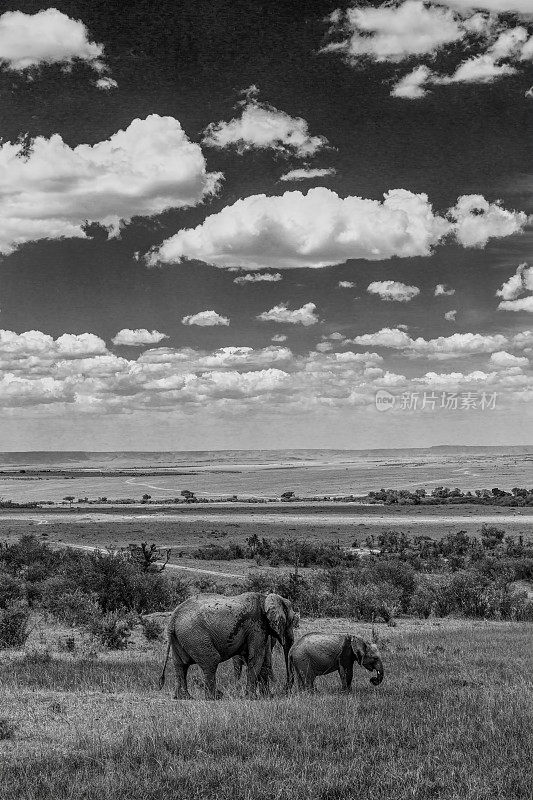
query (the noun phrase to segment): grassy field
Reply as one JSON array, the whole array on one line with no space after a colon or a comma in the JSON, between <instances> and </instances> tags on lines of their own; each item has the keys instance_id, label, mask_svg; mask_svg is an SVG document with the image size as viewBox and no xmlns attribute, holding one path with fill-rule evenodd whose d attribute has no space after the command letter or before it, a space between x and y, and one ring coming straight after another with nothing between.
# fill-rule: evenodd
<instances>
[{"instance_id":1,"label":"grassy field","mask_svg":"<svg viewBox=\"0 0 533 800\"><path fill-rule=\"evenodd\" d=\"M239 800L370 797L380 800L504 800L530 800L533 775L532 625L447 619L423 621L400 620L397 628L377 627L386 673L381 687L370 686L367 672L356 671L355 690L349 697L339 693L334 675L319 680L318 694L285 696L281 679L271 699L244 700L227 663L219 671L224 700L171 701L171 680L162 693L156 690L164 643L148 644L139 637L127 653L93 652L90 641L77 638L74 655L61 651L60 642L69 631L42 623L36 627L24 653L1 654L0 666L0 770L2 800L161 800L165 798ZM302 630L348 630L370 636L369 626L344 620L303 620ZM191 671L193 694L200 698L201 684L195 667ZM279 656L276 661L277 674L281 676Z\"/></svg>"}]
</instances>

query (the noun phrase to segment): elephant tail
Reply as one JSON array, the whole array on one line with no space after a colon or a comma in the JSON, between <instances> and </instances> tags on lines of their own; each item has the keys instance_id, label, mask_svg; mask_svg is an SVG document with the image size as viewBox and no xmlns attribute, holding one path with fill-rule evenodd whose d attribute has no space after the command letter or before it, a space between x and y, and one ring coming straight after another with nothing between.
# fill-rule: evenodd
<instances>
[{"instance_id":1,"label":"elephant tail","mask_svg":"<svg viewBox=\"0 0 533 800\"><path fill-rule=\"evenodd\" d=\"M168 644L164 663L162 672L159 681L159 687L160 691L163 687L165 682L165 673L169 657L171 646L171 640L169 635Z\"/></svg>"}]
</instances>

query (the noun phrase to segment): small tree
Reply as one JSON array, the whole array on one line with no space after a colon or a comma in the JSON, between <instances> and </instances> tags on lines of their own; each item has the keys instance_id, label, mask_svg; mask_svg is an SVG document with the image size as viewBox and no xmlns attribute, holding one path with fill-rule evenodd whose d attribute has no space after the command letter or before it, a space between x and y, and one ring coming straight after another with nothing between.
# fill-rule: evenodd
<instances>
[{"instance_id":1,"label":"small tree","mask_svg":"<svg viewBox=\"0 0 533 800\"><path fill-rule=\"evenodd\" d=\"M185 489L180 492L182 497L187 501L185 502L192 502L196 501L195 493L189 490Z\"/></svg>"},{"instance_id":2,"label":"small tree","mask_svg":"<svg viewBox=\"0 0 533 800\"><path fill-rule=\"evenodd\" d=\"M281 494L281 500L285 501L289 501L293 500L295 495L294 491L286 491Z\"/></svg>"},{"instance_id":3,"label":"small tree","mask_svg":"<svg viewBox=\"0 0 533 800\"><path fill-rule=\"evenodd\" d=\"M151 499L151 495L146 493L142 495L142 502L147 502Z\"/></svg>"},{"instance_id":4,"label":"small tree","mask_svg":"<svg viewBox=\"0 0 533 800\"><path fill-rule=\"evenodd\" d=\"M68 495L63 498L64 501L69 503L70 507L72 507L72 504L75 499L75 497L71 495Z\"/></svg>"},{"instance_id":5,"label":"small tree","mask_svg":"<svg viewBox=\"0 0 533 800\"><path fill-rule=\"evenodd\" d=\"M143 572L161 572L165 569L166 565L169 561L172 552L170 548L166 550L164 556L160 549L153 542L149 547L147 542L143 542L139 545L131 543L128 547L130 558L134 563L138 565ZM163 564L158 566L158 562L163 561L163 557L165 559Z\"/></svg>"}]
</instances>

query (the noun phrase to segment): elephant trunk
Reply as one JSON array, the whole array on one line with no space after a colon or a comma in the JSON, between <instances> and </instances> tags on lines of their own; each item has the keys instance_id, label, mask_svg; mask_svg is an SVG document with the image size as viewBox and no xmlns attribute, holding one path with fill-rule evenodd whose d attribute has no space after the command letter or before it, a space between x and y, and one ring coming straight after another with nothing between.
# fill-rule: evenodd
<instances>
[{"instance_id":1,"label":"elephant trunk","mask_svg":"<svg viewBox=\"0 0 533 800\"><path fill-rule=\"evenodd\" d=\"M383 680L384 676L384 672L383 665L380 658L376 663L375 668L376 675L371 678L370 681L375 686L379 685Z\"/></svg>"}]
</instances>

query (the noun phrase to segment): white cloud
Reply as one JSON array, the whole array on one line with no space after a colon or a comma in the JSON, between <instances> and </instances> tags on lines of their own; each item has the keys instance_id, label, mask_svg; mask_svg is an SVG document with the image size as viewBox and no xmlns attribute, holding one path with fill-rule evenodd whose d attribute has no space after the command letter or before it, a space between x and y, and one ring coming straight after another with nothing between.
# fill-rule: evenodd
<instances>
[{"instance_id":1,"label":"white cloud","mask_svg":"<svg viewBox=\"0 0 533 800\"><path fill-rule=\"evenodd\" d=\"M146 329L122 329L112 338L112 343L116 345L139 346L157 343L169 337L167 335L156 330L149 331Z\"/></svg>"},{"instance_id":2,"label":"white cloud","mask_svg":"<svg viewBox=\"0 0 533 800\"><path fill-rule=\"evenodd\" d=\"M533 267L528 267L527 262L519 265L514 275L509 278L495 294L503 299L499 304L497 309L502 310L518 312L520 311L533 312ZM520 298L519 296L527 292L531 293L528 296Z\"/></svg>"},{"instance_id":3,"label":"white cloud","mask_svg":"<svg viewBox=\"0 0 533 800\"><path fill-rule=\"evenodd\" d=\"M533 313L533 295L519 299L508 301L504 300L499 303L498 309L501 310L517 312L522 311Z\"/></svg>"},{"instance_id":4,"label":"white cloud","mask_svg":"<svg viewBox=\"0 0 533 800\"><path fill-rule=\"evenodd\" d=\"M428 340L421 337L414 339L405 332L399 329L384 328L377 332L354 337L353 343L363 346L383 347L404 351L409 357L423 357L439 359L447 359L476 354L498 351L510 344L506 336L501 334L487 335L475 333L454 334L443 338L443 336Z\"/></svg>"},{"instance_id":5,"label":"white cloud","mask_svg":"<svg viewBox=\"0 0 533 800\"><path fill-rule=\"evenodd\" d=\"M49 139L39 136L32 141L29 154L24 156L22 142L0 144L0 171L2 175L2 191L0 197L0 252L8 253L22 243L44 238L85 237L84 226L87 221L98 222L117 231L121 221L128 221L134 216L151 216L172 208L194 206L216 191L221 176L217 173L207 173L205 159L199 146L189 141L178 121L170 117L152 115L143 120L135 118L126 130L119 131L106 140L93 145L81 144L71 149L57 133Z\"/></svg>"},{"instance_id":6,"label":"white cloud","mask_svg":"<svg viewBox=\"0 0 533 800\"><path fill-rule=\"evenodd\" d=\"M444 319L449 322L455 322L456 320L457 310L452 310L446 311L444 315Z\"/></svg>"},{"instance_id":7,"label":"white cloud","mask_svg":"<svg viewBox=\"0 0 533 800\"><path fill-rule=\"evenodd\" d=\"M108 76L97 79L95 84L97 88L101 89L105 91L109 91L118 88L118 83L112 78Z\"/></svg>"},{"instance_id":8,"label":"white cloud","mask_svg":"<svg viewBox=\"0 0 533 800\"><path fill-rule=\"evenodd\" d=\"M455 294L456 290L453 288L448 288L443 284L436 284L434 291L434 297L441 296L451 296Z\"/></svg>"},{"instance_id":9,"label":"white cloud","mask_svg":"<svg viewBox=\"0 0 533 800\"><path fill-rule=\"evenodd\" d=\"M0 62L7 68L14 71L21 71L44 64L71 64L76 60L84 61L100 72L105 69L102 59L103 55L103 45L90 41L87 29L81 21L72 19L56 9L50 8L33 14L26 14L19 11L9 11L0 16Z\"/></svg>"},{"instance_id":10,"label":"white cloud","mask_svg":"<svg viewBox=\"0 0 533 800\"><path fill-rule=\"evenodd\" d=\"M315 325L318 321L318 317L316 314L316 304L309 302L298 309L293 310L289 310L286 304L280 304L267 311L263 312L257 316L258 321L271 322L295 324L300 324L304 326Z\"/></svg>"},{"instance_id":11,"label":"white cloud","mask_svg":"<svg viewBox=\"0 0 533 800\"><path fill-rule=\"evenodd\" d=\"M451 6L461 12L466 12L476 9L489 11L499 13L511 12L512 13L523 14L527 17L531 17L533 13L531 5L531 0L439 0L439 4Z\"/></svg>"},{"instance_id":12,"label":"white cloud","mask_svg":"<svg viewBox=\"0 0 533 800\"><path fill-rule=\"evenodd\" d=\"M524 212L509 211L501 207L500 203L490 203L481 195L466 195L459 198L456 205L448 211L449 215L454 222L454 231L457 241L464 247L484 247L491 238L505 237L521 231L527 221L527 216Z\"/></svg>"},{"instance_id":13,"label":"white cloud","mask_svg":"<svg viewBox=\"0 0 533 800\"><path fill-rule=\"evenodd\" d=\"M429 84L474 83L489 83L506 76L515 74L520 63L533 58L533 39L524 26L506 27L506 21L497 15L510 10L506 6L530 5L524 19L533 20L533 10L529 0L516 0L515 4L501 0L485 0L478 3L450 0L446 9L446 0L432 2L421 0L392 0L377 7L361 6L352 7L343 12L338 10L331 15L332 26L330 34L338 39L325 47L323 51L338 52L351 64L360 64L367 60L398 63L409 59L428 60L452 45L467 55L475 48L477 52L457 65L450 75L435 74L426 63L419 63L407 74L400 78L392 88L391 96L413 100L425 97Z\"/></svg>"},{"instance_id":14,"label":"white cloud","mask_svg":"<svg viewBox=\"0 0 533 800\"><path fill-rule=\"evenodd\" d=\"M53 413L103 414L155 410L176 412L180 408L191 412L199 408L215 410L222 414L241 415L267 405L274 414L281 410L298 414L321 407L342 409L357 406L374 406L375 391L380 388L401 392L418 385L466 390L484 385L488 390L502 392L508 398L526 402L533 390L533 378L521 371L528 365L522 357L518 364L509 352L502 355L503 346L495 347L491 373L482 371L443 373L421 371L409 379L388 369L382 356L374 352L320 352L323 347L305 354L294 354L286 347L271 346L256 350L251 347L225 347L210 351L162 346L142 352L134 358L122 358L106 351L104 342L93 334L65 334L55 340L38 330L20 334L4 330L0 335L0 406L9 408L56 407ZM507 346L525 346L533 342L533 332L527 330Z\"/></svg>"},{"instance_id":15,"label":"white cloud","mask_svg":"<svg viewBox=\"0 0 533 800\"><path fill-rule=\"evenodd\" d=\"M286 341L288 337L284 334L275 334L271 339L272 342L277 343L281 343Z\"/></svg>"},{"instance_id":16,"label":"white cloud","mask_svg":"<svg viewBox=\"0 0 533 800\"><path fill-rule=\"evenodd\" d=\"M322 341L324 342L321 342L317 343L315 350L323 353L331 351L333 349L333 345L329 342Z\"/></svg>"},{"instance_id":17,"label":"white cloud","mask_svg":"<svg viewBox=\"0 0 533 800\"><path fill-rule=\"evenodd\" d=\"M496 296L500 297L504 300L515 300L522 294L528 291L533 291L533 267L528 267L527 263L523 263L518 266L516 273L503 283L501 288L496 292Z\"/></svg>"},{"instance_id":18,"label":"white cloud","mask_svg":"<svg viewBox=\"0 0 533 800\"><path fill-rule=\"evenodd\" d=\"M396 83L391 91L391 96L412 99L419 99L425 97L427 93L425 86L428 82L431 75L429 68L424 65L419 65Z\"/></svg>"},{"instance_id":19,"label":"white cloud","mask_svg":"<svg viewBox=\"0 0 533 800\"><path fill-rule=\"evenodd\" d=\"M369 284L367 288L368 293L377 295L382 299L386 301L408 302L421 293L419 287L407 285L397 281L388 280L386 281L376 281Z\"/></svg>"},{"instance_id":20,"label":"white cloud","mask_svg":"<svg viewBox=\"0 0 533 800\"><path fill-rule=\"evenodd\" d=\"M194 229L181 230L149 254L148 263L179 263L184 259L197 259L221 268L239 267L251 270L266 268L287 269L301 267L319 268L344 263L350 259L383 260L394 256L403 257L430 255L434 246L452 234L465 247L482 246L492 237L508 236L522 229L527 219L525 214L506 210L478 195L460 197L447 218L435 214L426 195L413 193L403 189L395 189L386 193L382 202L351 196L342 199L334 192L324 187L315 187L304 194L298 191L286 192L280 196L253 195L238 201L209 216Z\"/></svg>"},{"instance_id":21,"label":"white cloud","mask_svg":"<svg viewBox=\"0 0 533 800\"><path fill-rule=\"evenodd\" d=\"M327 145L327 140L321 136L310 136L307 122L301 118L294 118L270 105L259 102L256 98L258 93L257 87L253 86L244 91L245 100L238 104L242 109L241 116L228 122L211 123L204 132L203 144L221 149L234 146L240 154L253 149L270 149L303 158L310 157Z\"/></svg>"},{"instance_id":22,"label":"white cloud","mask_svg":"<svg viewBox=\"0 0 533 800\"><path fill-rule=\"evenodd\" d=\"M433 5L428 5L421 0L407 0L400 4L382 5L376 8L370 6L349 8L343 13L337 10L332 18L332 33L341 33L345 38L340 42L328 44L323 50L340 52L349 61L356 62L367 57L379 62L384 61L398 62L412 56L432 54L444 46L461 40L464 35L459 19L449 10Z\"/></svg>"},{"instance_id":23,"label":"white cloud","mask_svg":"<svg viewBox=\"0 0 533 800\"><path fill-rule=\"evenodd\" d=\"M529 366L529 361L527 357L520 356L516 356L505 351L497 351L499 352L492 353L490 359L490 365L500 368L525 367Z\"/></svg>"},{"instance_id":24,"label":"white cloud","mask_svg":"<svg viewBox=\"0 0 533 800\"><path fill-rule=\"evenodd\" d=\"M338 283L338 287L341 288L347 288L345 289L355 288L356 284L355 282L351 281L339 281Z\"/></svg>"},{"instance_id":25,"label":"white cloud","mask_svg":"<svg viewBox=\"0 0 533 800\"><path fill-rule=\"evenodd\" d=\"M193 315L187 315L182 318L182 323L186 325L194 325L203 327L222 326L228 326L230 322L229 318L220 315L213 310L204 310L206 311L199 312Z\"/></svg>"},{"instance_id":26,"label":"white cloud","mask_svg":"<svg viewBox=\"0 0 533 800\"><path fill-rule=\"evenodd\" d=\"M282 276L281 273L255 273L251 272L234 279L234 283L243 285L248 283L269 282L278 282L282 280Z\"/></svg>"},{"instance_id":27,"label":"white cloud","mask_svg":"<svg viewBox=\"0 0 533 800\"><path fill-rule=\"evenodd\" d=\"M280 177L280 181L297 181L321 178L322 177L331 176L336 174L335 168L301 168L299 169L294 169L284 174Z\"/></svg>"}]
</instances>

